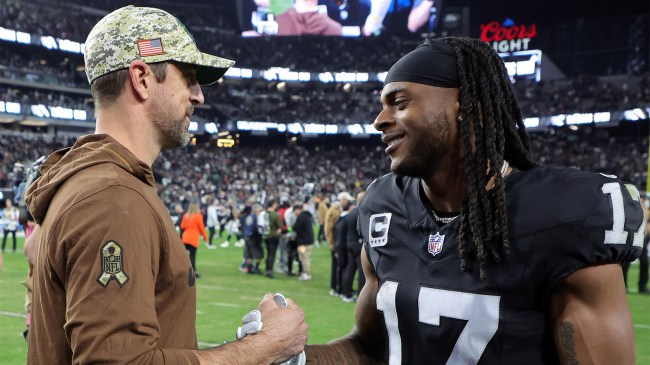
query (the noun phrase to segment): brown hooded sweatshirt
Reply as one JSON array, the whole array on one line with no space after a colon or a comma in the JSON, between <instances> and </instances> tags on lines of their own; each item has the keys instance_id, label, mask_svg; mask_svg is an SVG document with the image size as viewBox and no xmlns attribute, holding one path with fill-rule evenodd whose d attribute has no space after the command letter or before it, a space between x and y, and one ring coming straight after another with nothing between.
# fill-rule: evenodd
<instances>
[{"instance_id":1,"label":"brown hooded sweatshirt","mask_svg":"<svg viewBox=\"0 0 650 365\"><path fill-rule=\"evenodd\" d=\"M158 196L151 168L139 160L109 135L89 135L79 138L72 148L54 152L41 166L41 177L29 188L27 202L36 222L42 225L38 242L34 281L34 292L28 364L198 364L198 358L189 350L197 348L195 325L196 295L193 270L167 210Z\"/></svg>"},{"instance_id":2,"label":"brown hooded sweatshirt","mask_svg":"<svg viewBox=\"0 0 650 365\"><path fill-rule=\"evenodd\" d=\"M290 8L289 10L277 16L278 30L278 35L283 35L287 36L294 35L319 35L338 36L342 35L342 26L337 22L328 17L327 15L316 12L307 12L301 13L296 11L295 8Z\"/></svg>"}]
</instances>

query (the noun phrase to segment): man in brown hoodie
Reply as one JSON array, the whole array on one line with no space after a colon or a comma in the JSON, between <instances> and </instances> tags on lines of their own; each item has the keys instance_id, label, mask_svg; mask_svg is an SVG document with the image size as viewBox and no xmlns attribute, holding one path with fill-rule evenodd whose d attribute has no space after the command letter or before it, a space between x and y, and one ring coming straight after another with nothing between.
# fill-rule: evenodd
<instances>
[{"instance_id":1,"label":"man in brown hoodie","mask_svg":"<svg viewBox=\"0 0 650 365\"><path fill-rule=\"evenodd\" d=\"M187 145L190 137L188 129L193 109L205 101L200 85L215 83L235 62L200 52L186 28L172 15L159 9L128 6L108 14L91 31L85 44L86 71L96 106L96 134L80 137L73 147L53 153L41 166L41 176L28 190L28 206L41 230L38 238L28 364L212 364L219 363L260 364L278 363L302 351L307 339L303 311L289 299L287 308L279 308L267 294L258 307L264 319L264 327L258 334L211 349L197 351L195 274L167 210L158 196L151 166L161 150Z\"/></svg>"},{"instance_id":2,"label":"man in brown hoodie","mask_svg":"<svg viewBox=\"0 0 650 365\"><path fill-rule=\"evenodd\" d=\"M342 26L337 22L328 17L326 13L324 14L318 11L318 0L296 0L294 6L285 12L277 15L278 31L277 35L283 35L287 36L296 35L317 35L342 36Z\"/></svg>"}]
</instances>

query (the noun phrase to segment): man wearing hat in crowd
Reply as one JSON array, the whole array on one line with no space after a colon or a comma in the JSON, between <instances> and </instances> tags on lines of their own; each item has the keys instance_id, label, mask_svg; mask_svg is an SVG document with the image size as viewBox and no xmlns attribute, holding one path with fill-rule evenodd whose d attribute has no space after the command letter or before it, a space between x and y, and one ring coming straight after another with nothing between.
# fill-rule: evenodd
<instances>
[{"instance_id":1,"label":"man wearing hat in crowd","mask_svg":"<svg viewBox=\"0 0 650 365\"><path fill-rule=\"evenodd\" d=\"M264 327L257 335L210 349L197 351L195 275L167 210L158 196L151 167L161 150L185 146L190 138L188 129L193 109L205 100L200 86L218 81L235 62L199 51L191 35L177 18L159 9L128 6L108 14L92 29L85 44L85 65L96 109L96 133L80 137L73 147L53 153L41 166L42 177L32 184L28 193L29 210L41 226L35 268L33 311L28 360L29 364L103 363L192 364L232 363L245 364L277 363L301 352L306 341L306 326L302 310L289 299L287 308L280 309L267 294L258 307L264 318Z\"/></svg>"}]
</instances>

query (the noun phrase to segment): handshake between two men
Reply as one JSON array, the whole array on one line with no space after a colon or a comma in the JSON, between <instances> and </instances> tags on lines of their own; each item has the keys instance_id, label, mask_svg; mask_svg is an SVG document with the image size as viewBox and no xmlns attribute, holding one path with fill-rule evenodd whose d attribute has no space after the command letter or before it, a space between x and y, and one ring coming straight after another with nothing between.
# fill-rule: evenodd
<instances>
[{"instance_id":1,"label":"handshake between two men","mask_svg":"<svg viewBox=\"0 0 650 365\"><path fill-rule=\"evenodd\" d=\"M304 321L304 314L303 310L291 301L286 299L281 293L277 293L272 296L269 294L265 295L258 309L253 310L245 315L242 319L242 326L238 327L236 334L237 340L241 340L247 336L257 334L264 328L271 330L277 330L280 342L288 344L281 352L280 360L289 357L276 364L285 365L305 365L306 361L305 351L296 354L304 348L307 338L307 325ZM263 311L265 320L262 319L262 313ZM280 330L284 326L284 331Z\"/></svg>"}]
</instances>

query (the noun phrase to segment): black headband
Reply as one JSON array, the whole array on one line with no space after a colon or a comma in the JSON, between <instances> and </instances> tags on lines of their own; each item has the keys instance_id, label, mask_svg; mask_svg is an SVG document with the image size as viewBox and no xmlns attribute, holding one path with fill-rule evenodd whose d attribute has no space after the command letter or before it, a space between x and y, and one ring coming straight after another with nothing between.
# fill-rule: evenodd
<instances>
[{"instance_id":1,"label":"black headband","mask_svg":"<svg viewBox=\"0 0 650 365\"><path fill-rule=\"evenodd\" d=\"M460 85L457 69L457 59L453 48L449 45L439 40L430 40L419 46L414 50L403 57L394 64L388 72L384 84L385 85L391 82L411 82L439 87L450 88L458 88Z\"/></svg>"}]
</instances>

